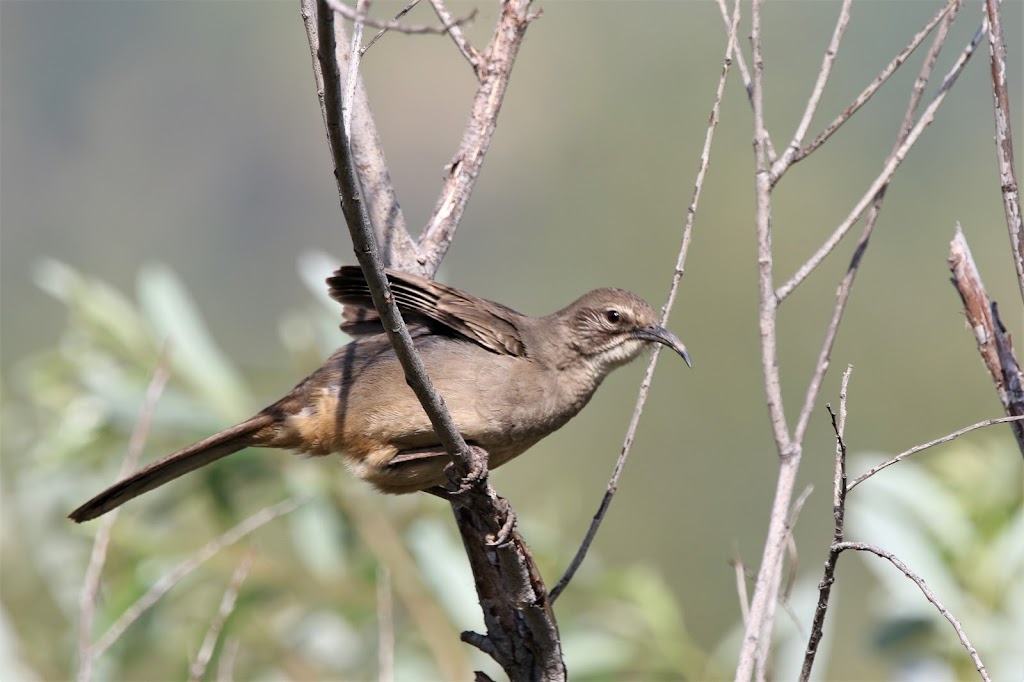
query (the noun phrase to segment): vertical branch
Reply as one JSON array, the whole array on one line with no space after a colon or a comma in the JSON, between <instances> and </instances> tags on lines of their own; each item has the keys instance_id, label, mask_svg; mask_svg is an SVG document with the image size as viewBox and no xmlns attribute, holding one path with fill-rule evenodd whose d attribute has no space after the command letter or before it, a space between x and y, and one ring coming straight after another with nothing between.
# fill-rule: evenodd
<instances>
[{"instance_id":1,"label":"vertical branch","mask_svg":"<svg viewBox=\"0 0 1024 682\"><path fill-rule=\"evenodd\" d=\"M1004 207L1012 249L1012 254L1021 294L1024 299L1024 223L1022 219L1018 186L1015 171L1007 79L1006 49L1001 25L1000 2L996 0L986 0L985 4L988 21L992 87L994 101L995 133L996 148Z\"/></svg>"},{"instance_id":2,"label":"vertical branch","mask_svg":"<svg viewBox=\"0 0 1024 682\"><path fill-rule=\"evenodd\" d=\"M762 366L771 426L780 462L780 467L768 531L740 653L735 679L739 682L749 680L754 671L755 664L770 640L771 623L779 585L778 574L785 544L787 518L800 458L800 449L792 445L784 413L777 354L776 317L778 302L774 291L771 213L771 182L766 144L767 135L764 116L763 63L761 25L762 0L754 0L752 8L752 28L751 33L753 69L752 96L754 117L755 189L755 224L758 242L759 324Z\"/></svg>"}]
</instances>

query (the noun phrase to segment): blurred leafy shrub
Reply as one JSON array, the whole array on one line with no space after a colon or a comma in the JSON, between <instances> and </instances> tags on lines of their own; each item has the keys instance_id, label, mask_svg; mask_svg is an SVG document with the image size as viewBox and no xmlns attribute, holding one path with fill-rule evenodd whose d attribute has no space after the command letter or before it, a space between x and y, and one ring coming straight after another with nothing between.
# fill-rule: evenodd
<instances>
[{"instance_id":1,"label":"blurred leafy shrub","mask_svg":"<svg viewBox=\"0 0 1024 682\"><path fill-rule=\"evenodd\" d=\"M274 679L374 678L379 668L381 595L392 595L395 679L439 679L479 668L498 674L491 661L458 640L459 630L482 627L471 576L445 504L425 496L382 498L345 474L338 456L312 463L277 454L231 456L126 506L114 527L97 598L93 642L161 576L212 538L264 507L291 495L307 499L301 507L206 561L142 616L93 666L94 679L184 679L237 564L252 550L257 558L221 634L205 678ZM37 268L37 283L66 306L69 320L59 339L10 372L3 395L3 528L2 619L7 645L0 648L0 676L4 679L71 679L78 669L80 592L98 523L76 526L65 518L67 512L114 480L152 374L165 348L171 379L154 412L143 462L246 418L265 401L214 341L191 296L169 269L155 265L140 271L136 300L59 262L49 261ZM642 566L610 571L593 555L557 607L569 668L576 680L707 678L714 674L688 636L678 606L660 576ZM333 259L315 254L302 260L299 272L313 294L313 305L284 315L278 329L292 380L312 369L343 340L336 327L338 312L322 287ZM575 550L576 540L524 514L523 525L545 529L528 540L552 584ZM267 384L281 385L280 377L267 377Z\"/></svg>"}]
</instances>

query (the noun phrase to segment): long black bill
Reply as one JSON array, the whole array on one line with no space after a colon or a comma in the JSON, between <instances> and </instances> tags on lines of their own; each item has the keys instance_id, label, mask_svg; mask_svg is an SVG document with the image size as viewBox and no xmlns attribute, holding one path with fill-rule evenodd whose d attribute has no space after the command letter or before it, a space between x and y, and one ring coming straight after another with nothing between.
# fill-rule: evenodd
<instances>
[{"instance_id":1,"label":"long black bill","mask_svg":"<svg viewBox=\"0 0 1024 682\"><path fill-rule=\"evenodd\" d=\"M681 356L688 366L692 368L691 360L686 348L681 340L665 328L659 325L652 325L635 330L633 333L634 338L640 339L646 341L660 343L670 348L676 352Z\"/></svg>"}]
</instances>

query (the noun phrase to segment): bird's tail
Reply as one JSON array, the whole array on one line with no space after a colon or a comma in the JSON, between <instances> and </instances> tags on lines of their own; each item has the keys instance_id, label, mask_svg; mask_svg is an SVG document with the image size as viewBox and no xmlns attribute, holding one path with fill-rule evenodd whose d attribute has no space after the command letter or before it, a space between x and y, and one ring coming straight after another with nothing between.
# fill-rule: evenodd
<instances>
[{"instance_id":1,"label":"bird's tail","mask_svg":"<svg viewBox=\"0 0 1024 682\"><path fill-rule=\"evenodd\" d=\"M159 460L103 491L72 512L68 517L78 523L93 519L121 505L131 499L203 466L234 453L248 446L261 444L256 440L258 432L272 423L274 418L263 412L244 422L169 455Z\"/></svg>"}]
</instances>

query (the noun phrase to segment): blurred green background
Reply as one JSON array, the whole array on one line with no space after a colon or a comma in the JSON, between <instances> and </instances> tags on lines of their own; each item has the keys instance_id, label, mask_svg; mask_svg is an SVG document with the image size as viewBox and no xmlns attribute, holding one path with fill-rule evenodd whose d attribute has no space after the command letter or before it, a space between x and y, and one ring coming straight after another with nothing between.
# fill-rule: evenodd
<instances>
[{"instance_id":1,"label":"blurred green background","mask_svg":"<svg viewBox=\"0 0 1024 682\"><path fill-rule=\"evenodd\" d=\"M76 670L77 597L96 524L76 528L62 516L114 478L160 346L170 337L173 374L143 457L147 461L219 429L277 398L343 340L318 281L340 262L355 262L341 218L297 2L0 2L0 186L3 409L2 678L60 680ZM736 71L730 80L678 304L669 326L689 345L696 369L663 358L623 484L580 580L557 606L573 674L584 679L673 679L729 676L739 610L731 559L737 551L752 571L760 557L776 466L764 402L759 358L750 110ZM533 315L547 313L596 286L624 286L660 305L673 266L726 39L712 2L549 2L527 35L478 186L439 277ZM1008 327L1020 336L1023 312L1009 254L994 155L987 47L984 43L893 183L854 291L806 445L801 485L815 484L796 533L801 572L793 607L805 631L831 528L832 435L823 403L837 401L840 371L853 363L847 442L859 466L1001 412L948 278L947 247L958 220ZM345 474L338 460L306 461L279 453L249 452L128 506L116 526L97 619L97 634L164 570L246 515L290 493L313 493L313 503L257 533L258 558L226 633L242 642L235 664L238 678L367 678L376 676L376 583L381 565L391 567L396 592L409 587L392 556L366 538L380 519L405 542L446 617L433 624L451 634L480 620L448 513L439 500L377 497ZM904 491L921 508L857 527L855 538L919 556L939 540L912 519L953 516L976 540L939 548L920 570L968 603L959 618L996 675L1021 676L1021 624L999 620L1024 600L1019 571L977 586L969 576L1022 563L1021 460L1003 426L921 459ZM389 34L366 54L363 72L406 219L415 227L427 218L466 119L475 79L448 39ZM617 455L642 371L638 364L614 374L579 418L492 478L517 511L549 584L554 584L586 529ZM918 54L823 151L793 168L774 196L777 277L786 279L850 210L889 151L921 60ZM927 615L893 613L894 596L924 604L908 580L888 582L860 557L843 557L828 630L835 642L815 671L825 679L910 678L921 671L967 674L951 631ZM204 566L99 661L97 676L113 679L183 678L244 544ZM789 140L818 68L840 3L814 0L767 4L765 19L766 119L777 150ZM811 135L847 104L940 6L932 2L858 3ZM780 359L788 417L795 420L852 242L843 245L780 310ZM399 679L445 676L407 603L396 597ZM1015 126L1020 139L1022 2L1003 2ZM978 3L967 5L953 30L928 93L981 22ZM483 2L468 35L483 47L497 8ZM780 680L804 637L777 657ZM420 6L408 20L430 23L429 9ZM870 500L870 482L851 496ZM378 3L380 17L401 5Z\"/></svg>"}]
</instances>

